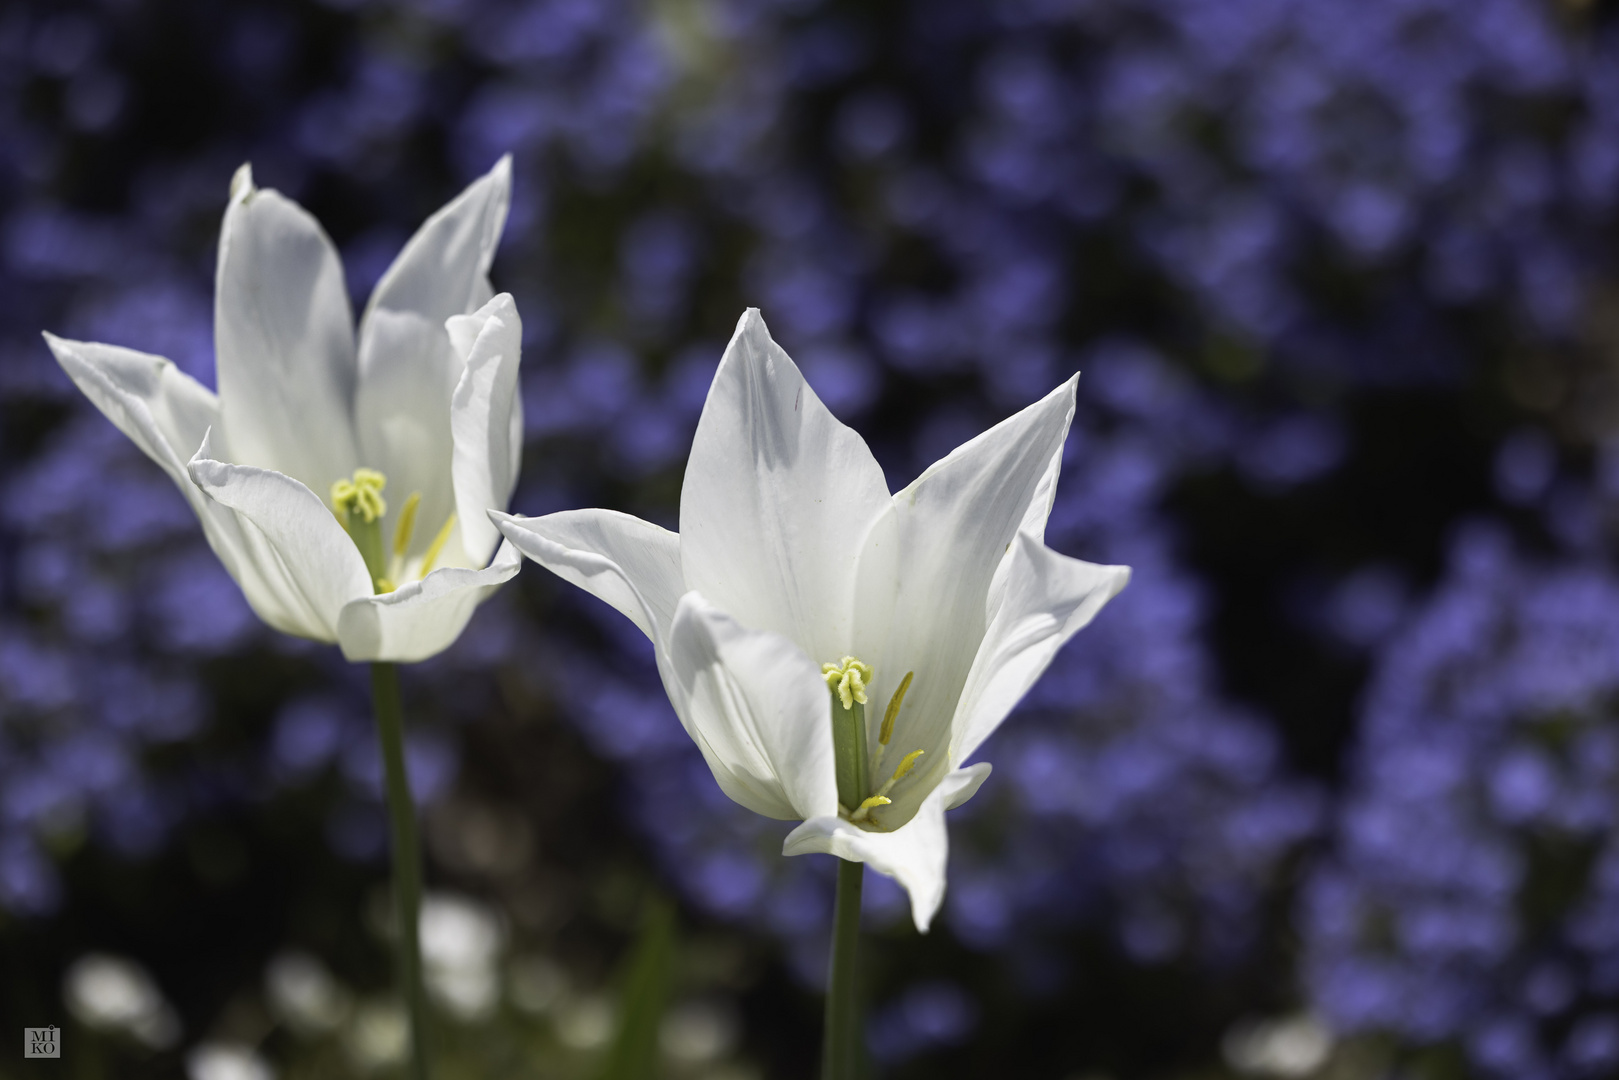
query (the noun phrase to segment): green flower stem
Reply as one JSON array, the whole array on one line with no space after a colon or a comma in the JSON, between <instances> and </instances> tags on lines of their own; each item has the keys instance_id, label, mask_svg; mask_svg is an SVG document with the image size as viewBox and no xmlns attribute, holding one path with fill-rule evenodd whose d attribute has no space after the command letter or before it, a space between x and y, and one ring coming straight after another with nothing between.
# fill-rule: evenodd
<instances>
[{"instance_id":1,"label":"green flower stem","mask_svg":"<svg viewBox=\"0 0 1619 1080\"><path fill-rule=\"evenodd\" d=\"M864 864L839 859L830 972L825 1009L822 1080L855 1080L860 1074L862 1035L860 1020L858 976L858 946Z\"/></svg>"},{"instance_id":2,"label":"green flower stem","mask_svg":"<svg viewBox=\"0 0 1619 1080\"><path fill-rule=\"evenodd\" d=\"M402 713L396 665L389 663L371 664L373 698L385 771L391 832L394 878L393 885L397 935L397 981L409 1009L412 1045L412 1080L427 1080L429 1073L427 1047L427 1013L422 979L419 937L419 916L422 881L421 860L414 805L405 766Z\"/></svg>"},{"instance_id":3,"label":"green flower stem","mask_svg":"<svg viewBox=\"0 0 1619 1080\"><path fill-rule=\"evenodd\" d=\"M825 1008L822 1080L854 1080L859 1075L862 1041L859 1012L858 973L859 926L864 867L862 863L839 860L830 972ZM831 696L831 706L838 799L850 812L858 808L869 789L867 779L867 743L864 706L856 701L846 710L835 691Z\"/></svg>"}]
</instances>

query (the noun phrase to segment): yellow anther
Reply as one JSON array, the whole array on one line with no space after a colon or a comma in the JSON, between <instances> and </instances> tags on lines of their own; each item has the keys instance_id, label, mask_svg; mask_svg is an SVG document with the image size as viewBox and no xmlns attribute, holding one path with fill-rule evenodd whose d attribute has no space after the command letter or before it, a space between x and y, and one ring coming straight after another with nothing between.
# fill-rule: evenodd
<instances>
[{"instance_id":1,"label":"yellow anther","mask_svg":"<svg viewBox=\"0 0 1619 1080\"><path fill-rule=\"evenodd\" d=\"M391 579L385 577L376 579L374 583L375 593L380 594L388 593L395 591L396 587Z\"/></svg>"},{"instance_id":2,"label":"yellow anther","mask_svg":"<svg viewBox=\"0 0 1619 1080\"><path fill-rule=\"evenodd\" d=\"M330 490L332 506L346 526L348 517L355 514L366 524L374 523L386 514L386 503L381 494L386 484L386 478L381 472L367 468L359 468L354 473L352 479L340 479L332 484Z\"/></svg>"},{"instance_id":3,"label":"yellow anther","mask_svg":"<svg viewBox=\"0 0 1619 1080\"><path fill-rule=\"evenodd\" d=\"M919 749L906 755L902 760L890 779L883 783L873 798L882 798L886 802L886 797L902 779L912 771L916 762L926 751ZM852 816L850 820L859 820Z\"/></svg>"},{"instance_id":4,"label":"yellow anther","mask_svg":"<svg viewBox=\"0 0 1619 1080\"><path fill-rule=\"evenodd\" d=\"M873 669L854 657L845 655L839 663L822 663L823 676L829 688L836 692L844 709L851 709L855 701L864 706L868 702L866 687L873 677Z\"/></svg>"},{"instance_id":5,"label":"yellow anther","mask_svg":"<svg viewBox=\"0 0 1619 1080\"><path fill-rule=\"evenodd\" d=\"M861 804L849 817L850 822L860 822L868 819L872 810L890 804L891 800L881 795L874 795L864 800Z\"/></svg>"},{"instance_id":6,"label":"yellow anther","mask_svg":"<svg viewBox=\"0 0 1619 1080\"><path fill-rule=\"evenodd\" d=\"M426 577L433 567L438 557L449 538L456 522L456 515L452 512L446 520L426 552L420 572L420 577Z\"/></svg>"},{"instance_id":7,"label":"yellow anther","mask_svg":"<svg viewBox=\"0 0 1619 1080\"><path fill-rule=\"evenodd\" d=\"M400 510L393 541L393 556L397 559L403 558L412 537L416 516L421 500L421 492L412 492Z\"/></svg>"},{"instance_id":8,"label":"yellow anther","mask_svg":"<svg viewBox=\"0 0 1619 1080\"><path fill-rule=\"evenodd\" d=\"M893 729L904 698L914 676L914 672L907 672L898 688L892 696L886 710L879 734L879 743L884 746L888 744L892 736Z\"/></svg>"}]
</instances>

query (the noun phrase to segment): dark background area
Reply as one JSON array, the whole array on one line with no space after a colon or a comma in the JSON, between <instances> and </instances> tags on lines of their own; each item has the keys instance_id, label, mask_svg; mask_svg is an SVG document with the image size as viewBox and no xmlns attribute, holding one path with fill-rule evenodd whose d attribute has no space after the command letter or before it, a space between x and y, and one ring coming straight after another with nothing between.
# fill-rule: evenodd
<instances>
[{"instance_id":1,"label":"dark background area","mask_svg":"<svg viewBox=\"0 0 1619 1080\"><path fill-rule=\"evenodd\" d=\"M869 440L894 486L1080 369L1080 402L1048 541L1067 554L1136 567L1131 587L1079 636L982 755L995 777L952 818L950 893L932 933L916 935L897 887L869 881L870 1045L881 1076L1579 1078L1619 1070L1619 578L1613 567L1619 48L1613 5L1572 0L1035 0L867 5L809 0L341 0L265 3L14 1L0 16L0 1018L66 1028L61 1064L0 1059L0 1075L295 1077L387 1074L398 1026L387 1000L384 820L363 672L256 622L173 488L66 382L39 330L161 353L211 385L213 256L230 175L240 162L317 215L343 253L356 306L418 223L506 152L514 154L514 204L493 277L523 311L526 448L515 512L603 505L673 524L689 437L723 344L743 307L756 305L832 410ZM424 801L445 1075L589 1076L609 1035L618 969L657 896L677 905L676 990L660 1043L669 1077L813 1076L831 897L830 859L779 857L783 829L725 801L663 699L644 639L624 620L530 565L447 654L405 672L412 774Z\"/></svg>"}]
</instances>

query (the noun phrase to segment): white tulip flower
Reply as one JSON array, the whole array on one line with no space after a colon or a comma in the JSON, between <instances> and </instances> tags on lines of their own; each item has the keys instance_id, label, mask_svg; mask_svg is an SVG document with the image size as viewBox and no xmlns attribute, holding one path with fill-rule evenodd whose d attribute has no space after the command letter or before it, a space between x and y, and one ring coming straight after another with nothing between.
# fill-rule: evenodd
<instances>
[{"instance_id":1,"label":"white tulip flower","mask_svg":"<svg viewBox=\"0 0 1619 1080\"><path fill-rule=\"evenodd\" d=\"M1055 553L1042 542L1075 400L1075 380L957 449L893 496L865 441L831 415L755 312L744 314L715 375L694 439L682 489L678 534L613 510L577 510L528 519L492 513L507 538L532 559L617 608L649 636L673 708L728 796L762 815L803 821L785 840L784 854L827 852L891 875L909 892L914 922L924 932L943 900L947 850L944 812L968 800L991 771L988 762L963 766L1049 664L1059 647L1125 586L1129 568L1087 563ZM886 703L883 721L866 724L866 703Z\"/></svg>"},{"instance_id":2,"label":"white tulip flower","mask_svg":"<svg viewBox=\"0 0 1619 1080\"><path fill-rule=\"evenodd\" d=\"M508 504L520 462L522 417L516 389L522 327L510 295L493 296L488 273L508 212L510 162L506 157L420 227L374 289L356 335L342 265L333 244L312 216L276 191L256 188L246 164L233 177L219 244L215 302L217 396L163 358L120 347L45 337L53 353L79 388L175 482L196 513L212 547L261 619L287 633L339 645L350 661L416 661L453 644L481 601L518 571L520 560L485 515Z\"/></svg>"}]
</instances>

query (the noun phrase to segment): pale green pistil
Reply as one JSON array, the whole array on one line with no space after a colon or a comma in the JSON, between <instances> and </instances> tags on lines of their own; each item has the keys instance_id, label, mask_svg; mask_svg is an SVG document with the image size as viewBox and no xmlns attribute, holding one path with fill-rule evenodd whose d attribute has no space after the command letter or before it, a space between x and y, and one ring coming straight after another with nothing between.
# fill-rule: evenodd
<instances>
[{"instance_id":1,"label":"pale green pistil","mask_svg":"<svg viewBox=\"0 0 1619 1080\"><path fill-rule=\"evenodd\" d=\"M392 592L402 577L421 499L421 492L413 492L406 500L398 516L390 554L383 548L382 519L387 513L387 504L382 494L387 482L383 472L367 468L358 468L351 479L341 479L331 484L330 495L334 514L353 540L361 554L378 594ZM427 549L416 577L425 577L432 569L454 528L456 516L452 511Z\"/></svg>"},{"instance_id":2,"label":"pale green pistil","mask_svg":"<svg viewBox=\"0 0 1619 1080\"><path fill-rule=\"evenodd\" d=\"M341 479L334 482L330 490L332 506L337 518L354 541L372 578L375 591L379 593L390 592L394 586L387 576L388 569L382 534L381 520L388 510L382 493L386 485L386 478L381 472L366 468L358 468L351 479Z\"/></svg>"},{"instance_id":3,"label":"pale green pistil","mask_svg":"<svg viewBox=\"0 0 1619 1080\"><path fill-rule=\"evenodd\" d=\"M877 754L868 767L865 707L868 702L867 688L873 677L873 668L851 656L844 656L840 662L823 664L823 675L831 692L831 704L835 768L840 814L853 823L869 829L879 828L879 824L871 817L873 811L892 802L888 795L912 770L924 751L919 749L907 754L891 777L869 795L868 772L876 770L891 738L895 722L914 673L907 673L890 700L879 732Z\"/></svg>"}]
</instances>

